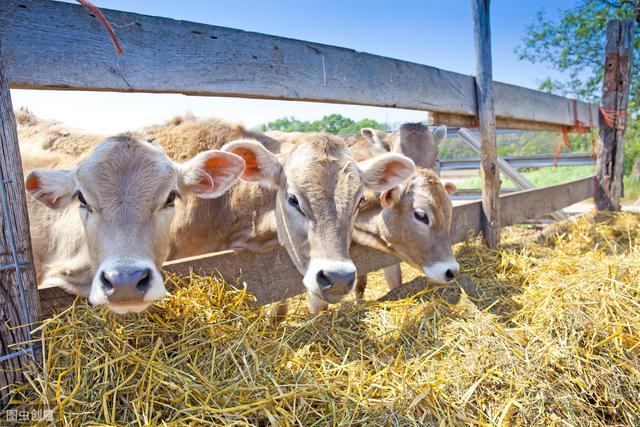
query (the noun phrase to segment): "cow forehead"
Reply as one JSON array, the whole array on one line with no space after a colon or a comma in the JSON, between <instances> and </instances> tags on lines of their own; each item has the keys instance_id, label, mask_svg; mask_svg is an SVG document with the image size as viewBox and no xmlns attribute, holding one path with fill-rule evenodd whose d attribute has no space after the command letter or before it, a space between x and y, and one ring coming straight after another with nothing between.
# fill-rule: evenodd
<instances>
[{"instance_id":1,"label":"cow forehead","mask_svg":"<svg viewBox=\"0 0 640 427\"><path fill-rule=\"evenodd\" d=\"M423 124L418 122L419 123L406 123L401 126L399 130L400 137L430 138L432 138L432 133L427 126Z\"/></svg>"},{"instance_id":2,"label":"cow forehead","mask_svg":"<svg viewBox=\"0 0 640 427\"><path fill-rule=\"evenodd\" d=\"M285 171L288 185L313 208L327 204L332 205L338 210L350 208L356 201L362 191L362 182L359 169L352 159L349 151L341 145L308 143L299 145L288 157L285 166Z\"/></svg>"},{"instance_id":3,"label":"cow forehead","mask_svg":"<svg viewBox=\"0 0 640 427\"><path fill-rule=\"evenodd\" d=\"M78 166L75 174L81 189L89 193L102 208L117 207L131 204L135 204L141 209L150 208L160 194L170 191L171 187L177 186L178 169L159 148L139 138L127 137L116 137L104 141L95 149L93 153Z\"/></svg>"}]
</instances>

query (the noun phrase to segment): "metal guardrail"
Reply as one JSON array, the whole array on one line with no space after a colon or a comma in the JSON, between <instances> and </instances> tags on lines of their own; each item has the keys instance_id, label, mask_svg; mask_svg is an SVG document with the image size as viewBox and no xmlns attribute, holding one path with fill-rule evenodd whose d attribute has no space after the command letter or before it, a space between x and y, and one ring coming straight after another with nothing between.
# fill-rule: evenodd
<instances>
[{"instance_id":1,"label":"metal guardrail","mask_svg":"<svg viewBox=\"0 0 640 427\"><path fill-rule=\"evenodd\" d=\"M506 156L498 157L497 164L501 172L514 182L520 190L535 188L533 184L515 168L532 168L550 166L570 166L593 165L595 161L590 153L568 153L557 156L548 154L538 155ZM471 159L438 159L436 165L436 172L440 175L442 171L451 170L480 169L480 159L473 158ZM480 153L480 143L473 131L465 128L450 129L460 137L476 152ZM460 190L450 198L455 201L467 200L476 200L482 197L480 189ZM565 219L566 215L563 211L552 212L551 217L557 220ZM513 133L513 130L503 130L503 133ZM506 193L504 189L500 193Z\"/></svg>"},{"instance_id":2,"label":"metal guardrail","mask_svg":"<svg viewBox=\"0 0 640 427\"><path fill-rule=\"evenodd\" d=\"M590 153L569 153L561 155L554 160L554 156L546 154L542 155L504 156L503 159L509 163L512 167L521 168L529 168L557 166L572 166L595 165L595 160ZM475 157L470 159L439 159L439 171L480 169L480 160Z\"/></svg>"}]
</instances>

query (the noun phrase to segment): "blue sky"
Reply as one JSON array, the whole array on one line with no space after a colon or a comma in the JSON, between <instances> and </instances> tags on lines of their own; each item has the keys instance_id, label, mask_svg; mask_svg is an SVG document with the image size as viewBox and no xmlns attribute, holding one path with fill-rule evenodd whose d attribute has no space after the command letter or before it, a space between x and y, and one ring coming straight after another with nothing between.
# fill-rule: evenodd
<instances>
[{"instance_id":1,"label":"blue sky","mask_svg":"<svg viewBox=\"0 0 640 427\"><path fill-rule=\"evenodd\" d=\"M466 74L475 74L472 27L469 0L397 0L393 1L335 0L311 1L275 0L270 1L244 0L192 0L178 1L156 0L94 0L96 6L205 23L347 47L361 51L412 61ZM72 126L96 132L110 133L146 126L189 111L202 116L219 116L253 126L279 117L292 115L309 121L334 112L357 119L368 117L391 123L425 119L424 113L403 110L295 102L191 97L174 95L98 93L13 90L14 106L27 106L40 116L60 120ZM548 76L562 77L544 64L535 64L519 61L514 50L538 10L544 8L549 17L557 17L560 11L573 7L577 0L492 0L491 7L494 79L536 89L538 81Z\"/></svg>"}]
</instances>

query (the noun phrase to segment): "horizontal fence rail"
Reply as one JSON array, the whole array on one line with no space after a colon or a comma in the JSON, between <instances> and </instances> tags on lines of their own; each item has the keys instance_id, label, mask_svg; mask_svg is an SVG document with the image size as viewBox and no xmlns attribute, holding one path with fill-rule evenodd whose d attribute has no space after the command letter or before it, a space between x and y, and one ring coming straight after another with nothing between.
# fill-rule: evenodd
<instances>
[{"instance_id":1,"label":"horizontal fence rail","mask_svg":"<svg viewBox=\"0 0 640 427\"><path fill-rule=\"evenodd\" d=\"M283 248L278 248L262 253L254 253L246 251L228 251L182 259L167 262L163 267L166 271L187 276L191 271L204 276L216 271L223 275L228 282L232 284L238 279L247 284L247 289L256 296L258 304L264 305L303 293L302 277ZM501 224L505 226L524 222L538 218L562 208L594 196L594 176L582 179L545 188L526 190L500 196L501 211ZM453 210L452 243L463 242L470 234L477 235L481 229L481 201L455 206ZM351 256L360 273L375 271L398 263L399 259L393 255L356 245L351 248ZM42 314L46 316L52 309L69 304L75 298L57 287L40 288Z\"/></svg>"},{"instance_id":2,"label":"horizontal fence rail","mask_svg":"<svg viewBox=\"0 0 640 427\"><path fill-rule=\"evenodd\" d=\"M168 93L208 96L223 96L342 103L411 109L436 113L437 122L474 126L477 110L474 77L428 66L364 53L349 49L215 26L104 9L104 14L113 25L126 54L117 58L110 40L98 21L85 9L78 5L47 0L0 0L0 34L4 48L4 60L11 87L16 88ZM497 125L502 128L559 130L581 123L589 127L598 127L598 109L595 105L516 86L497 82L494 85Z\"/></svg>"},{"instance_id":3,"label":"horizontal fence rail","mask_svg":"<svg viewBox=\"0 0 640 427\"><path fill-rule=\"evenodd\" d=\"M532 168L558 166L584 166L595 165L595 160L591 153L567 153L559 156L547 155L549 154L537 155L505 156L500 156L513 167L520 168ZM455 170L462 170L479 169L480 160L475 157L470 159L439 159L440 167L440 171Z\"/></svg>"},{"instance_id":4,"label":"horizontal fence rail","mask_svg":"<svg viewBox=\"0 0 640 427\"><path fill-rule=\"evenodd\" d=\"M464 201L479 200L481 197L481 189L462 189L458 188L453 196L451 196L452 201L456 202L459 201ZM510 194L521 190L514 188L506 188L500 187L500 194Z\"/></svg>"}]
</instances>

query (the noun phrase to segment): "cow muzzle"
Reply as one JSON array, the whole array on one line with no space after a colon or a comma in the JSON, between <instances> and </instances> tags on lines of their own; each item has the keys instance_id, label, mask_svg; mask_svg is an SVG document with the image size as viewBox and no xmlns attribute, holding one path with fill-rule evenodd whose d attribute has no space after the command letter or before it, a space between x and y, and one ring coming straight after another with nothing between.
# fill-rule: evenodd
<instances>
[{"instance_id":1,"label":"cow muzzle","mask_svg":"<svg viewBox=\"0 0 640 427\"><path fill-rule=\"evenodd\" d=\"M312 259L303 281L308 290L320 296L328 303L337 303L346 295L350 293L354 288L357 271L355 265L350 261L338 261L322 259Z\"/></svg>"},{"instance_id":2,"label":"cow muzzle","mask_svg":"<svg viewBox=\"0 0 640 427\"><path fill-rule=\"evenodd\" d=\"M154 302L165 296L166 292L161 274L154 265L143 261L116 261L103 264L97 273L92 284L90 302L96 305L107 304L111 310L120 314L142 311Z\"/></svg>"},{"instance_id":3,"label":"cow muzzle","mask_svg":"<svg viewBox=\"0 0 640 427\"><path fill-rule=\"evenodd\" d=\"M426 275L429 279L439 283L443 283L448 282L454 279L458 275L460 271L460 267L457 261L453 260L450 260L442 262L437 262L433 264L427 265L423 268Z\"/></svg>"}]
</instances>

